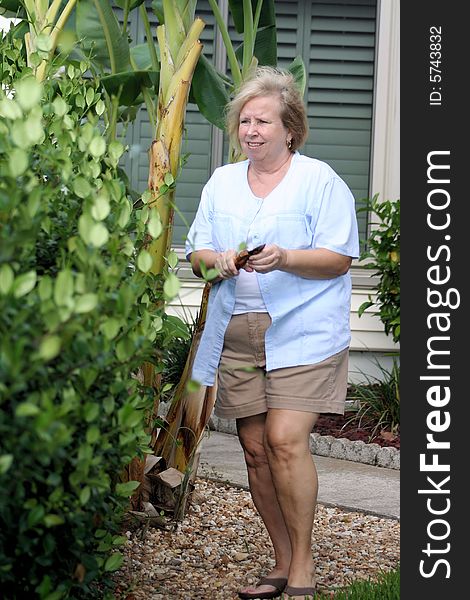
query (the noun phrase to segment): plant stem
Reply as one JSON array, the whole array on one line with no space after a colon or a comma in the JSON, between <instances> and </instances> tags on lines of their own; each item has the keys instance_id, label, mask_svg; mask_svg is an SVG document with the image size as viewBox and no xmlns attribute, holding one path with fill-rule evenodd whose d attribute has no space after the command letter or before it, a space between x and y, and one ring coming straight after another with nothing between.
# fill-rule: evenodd
<instances>
[{"instance_id":1,"label":"plant stem","mask_svg":"<svg viewBox=\"0 0 470 600\"><path fill-rule=\"evenodd\" d=\"M242 73L244 78L250 66L253 55L254 44L253 25L253 17L251 0L243 0L244 26L244 30L243 35L244 39L243 52L243 60Z\"/></svg>"},{"instance_id":2,"label":"plant stem","mask_svg":"<svg viewBox=\"0 0 470 600\"><path fill-rule=\"evenodd\" d=\"M160 70L159 66L159 62L153 38L146 8L145 3L142 3L139 8L143 22L150 54L152 65L153 70L158 71Z\"/></svg>"},{"instance_id":3,"label":"plant stem","mask_svg":"<svg viewBox=\"0 0 470 600\"><path fill-rule=\"evenodd\" d=\"M209 0L209 3L212 9L214 15L226 49L227 55L231 70L235 88L239 87L242 81L242 76L239 64L233 46L232 42L229 36L228 30L216 1L214 0Z\"/></svg>"},{"instance_id":4,"label":"plant stem","mask_svg":"<svg viewBox=\"0 0 470 600\"><path fill-rule=\"evenodd\" d=\"M153 102L152 97L149 91L146 86L142 85L141 90L147 110L149 119L152 128L152 132L156 130L156 119L155 108ZM138 70L134 59L130 56L131 65L134 71Z\"/></svg>"},{"instance_id":5,"label":"plant stem","mask_svg":"<svg viewBox=\"0 0 470 600\"><path fill-rule=\"evenodd\" d=\"M123 18L123 28L122 30L123 34L126 33L127 29L129 12L130 8L130 0L126 0L125 2Z\"/></svg>"},{"instance_id":6,"label":"plant stem","mask_svg":"<svg viewBox=\"0 0 470 600\"><path fill-rule=\"evenodd\" d=\"M258 0L258 3L255 12L253 27L254 32L257 32L259 23L260 15L263 2L263 0ZM254 42L253 44L253 48L252 53L254 53Z\"/></svg>"}]
</instances>

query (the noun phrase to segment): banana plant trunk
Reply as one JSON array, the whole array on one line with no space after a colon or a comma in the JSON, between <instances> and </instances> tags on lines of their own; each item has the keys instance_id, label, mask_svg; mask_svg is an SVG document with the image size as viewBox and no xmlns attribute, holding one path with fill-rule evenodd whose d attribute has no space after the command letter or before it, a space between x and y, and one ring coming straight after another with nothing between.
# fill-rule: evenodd
<instances>
[{"instance_id":1,"label":"banana plant trunk","mask_svg":"<svg viewBox=\"0 0 470 600\"><path fill-rule=\"evenodd\" d=\"M163 425L160 429L154 447L154 455L163 458L163 464L180 472L182 477L173 512L174 519L179 522L184 516L188 500L197 473L200 451L200 446L206 426L210 418L215 402L215 394L216 388L212 386L201 386L194 388L188 385L191 379L191 373L194 360L205 325L211 283L206 283L203 292L200 309L196 322L191 345L182 375L177 386Z\"/></svg>"},{"instance_id":2,"label":"banana plant trunk","mask_svg":"<svg viewBox=\"0 0 470 600\"><path fill-rule=\"evenodd\" d=\"M160 52L160 84L157 105L157 126L154 139L149 150L149 166L148 189L150 193L149 208L158 210L163 232L155 239L150 238L146 249L152 257L152 272L157 275L164 275L166 268L166 261L171 245L174 209L174 184L180 169L180 156L186 109L192 78L202 50L202 43L198 40L205 24L200 18L194 19L186 34L175 3L166 3L168 10L165 15L167 23L157 26L157 36ZM145 363L141 369L140 377L145 385L154 389L154 403L148 419L148 425L152 445L156 443L158 432L155 420L158 413L160 381L153 364ZM135 457L128 466L128 474L131 479L144 483L145 461ZM141 511L145 495L145 486L141 485L131 499L132 510Z\"/></svg>"},{"instance_id":3,"label":"banana plant trunk","mask_svg":"<svg viewBox=\"0 0 470 600\"><path fill-rule=\"evenodd\" d=\"M171 246L174 210L174 197L175 189L173 183L176 179L180 168L180 155L186 109L192 77L202 50L202 45L198 38L205 25L201 19L195 19L183 43L179 49L177 59L173 61L168 38L172 31L167 32L165 24L157 27L157 37L160 48L161 64L160 86L158 99L156 136L151 145L149 153L149 167L148 188L151 194L149 207L157 209L163 229L158 238L149 242L147 249L152 257L152 272L162 276L166 267L166 260ZM158 389L158 384L153 366L146 364L143 371L145 385ZM158 413L158 394L156 392L153 411L154 416Z\"/></svg>"},{"instance_id":4,"label":"banana plant trunk","mask_svg":"<svg viewBox=\"0 0 470 600\"><path fill-rule=\"evenodd\" d=\"M154 453L164 458L166 463L184 473L194 465L194 458L201 438L211 414L215 401L215 388L203 386L192 389L187 385L190 380L192 367L205 324L210 287L208 282L204 288L199 311L190 348L181 378L177 386L169 409L165 418L166 425L160 429L154 448Z\"/></svg>"}]
</instances>

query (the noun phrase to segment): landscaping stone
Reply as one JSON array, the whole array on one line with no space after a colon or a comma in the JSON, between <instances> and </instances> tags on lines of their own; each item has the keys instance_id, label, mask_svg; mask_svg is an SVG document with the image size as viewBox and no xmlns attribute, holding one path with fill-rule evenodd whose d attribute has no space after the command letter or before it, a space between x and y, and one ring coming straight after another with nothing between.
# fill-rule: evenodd
<instances>
[{"instance_id":1,"label":"landscaping stone","mask_svg":"<svg viewBox=\"0 0 470 600\"><path fill-rule=\"evenodd\" d=\"M334 458L345 459L346 449L348 445L348 441L344 438L334 438L331 444L330 452L329 456Z\"/></svg>"},{"instance_id":2,"label":"landscaping stone","mask_svg":"<svg viewBox=\"0 0 470 600\"><path fill-rule=\"evenodd\" d=\"M253 584L270 571L274 565L272 548L264 526L254 506L249 491L197 478L189 509L183 520L172 530L143 526L126 531L127 542L122 550L124 557L123 565L113 576L118 586L116 597L138 600L234 600L242 587ZM354 512L319 504L316 511L312 545L318 587L321 592L330 594L354 580L374 579L384 572L398 567L400 558L400 522L396 519L384 518L360 512Z\"/></svg>"},{"instance_id":3,"label":"landscaping stone","mask_svg":"<svg viewBox=\"0 0 470 600\"><path fill-rule=\"evenodd\" d=\"M377 466L385 467L388 468L392 468L393 460L395 452L393 448L382 447L377 454Z\"/></svg>"},{"instance_id":4,"label":"landscaping stone","mask_svg":"<svg viewBox=\"0 0 470 600\"><path fill-rule=\"evenodd\" d=\"M381 447L377 444L365 444L362 448L361 454L361 458L360 462L365 464L376 465L377 463L377 454Z\"/></svg>"}]
</instances>

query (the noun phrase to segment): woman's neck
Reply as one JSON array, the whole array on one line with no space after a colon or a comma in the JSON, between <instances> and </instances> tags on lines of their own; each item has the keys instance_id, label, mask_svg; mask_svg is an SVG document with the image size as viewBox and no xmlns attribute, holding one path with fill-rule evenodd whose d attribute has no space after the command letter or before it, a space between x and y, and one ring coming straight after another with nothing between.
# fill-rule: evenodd
<instances>
[{"instance_id":1,"label":"woman's neck","mask_svg":"<svg viewBox=\"0 0 470 600\"><path fill-rule=\"evenodd\" d=\"M248 183L253 193L256 197L263 198L267 196L277 187L287 174L293 154L289 153L289 156L276 165L271 165L271 168L264 165L261 167L257 164L250 162L248 170Z\"/></svg>"},{"instance_id":2,"label":"woman's neck","mask_svg":"<svg viewBox=\"0 0 470 600\"><path fill-rule=\"evenodd\" d=\"M290 151L286 156L283 156L275 162L271 162L267 164L263 161L250 161L250 168L255 174L259 176L268 175L275 175L283 171L283 170L287 170L293 155Z\"/></svg>"}]
</instances>

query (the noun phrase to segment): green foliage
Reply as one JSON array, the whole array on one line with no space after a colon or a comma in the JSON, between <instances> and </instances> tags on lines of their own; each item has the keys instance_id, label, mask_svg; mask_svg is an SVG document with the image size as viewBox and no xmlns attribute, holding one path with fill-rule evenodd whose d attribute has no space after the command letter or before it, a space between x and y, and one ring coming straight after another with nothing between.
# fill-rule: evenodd
<instances>
[{"instance_id":1,"label":"green foliage","mask_svg":"<svg viewBox=\"0 0 470 600\"><path fill-rule=\"evenodd\" d=\"M360 260L366 260L365 268L374 270L373 274L379 276L379 282L375 288L377 292L375 299L371 297L359 307L358 316L362 315L366 309L373 306L377 308L374 314L378 315L384 326L386 334L392 333L394 342L399 342L400 338L400 200L379 202L377 194L371 200L367 200L365 205L357 211L368 211L377 217L379 221L377 227L374 226L366 242L365 250L361 253Z\"/></svg>"},{"instance_id":2,"label":"green foliage","mask_svg":"<svg viewBox=\"0 0 470 600\"><path fill-rule=\"evenodd\" d=\"M381 374L378 378L361 372L365 383L355 384L349 384L348 399L356 401L357 407L357 412L349 422L353 421L358 422L360 427L367 427L368 423L372 423L371 436L372 440L382 428L396 434L400 424L400 394L399 390L400 370L398 360L394 357L391 371L389 371L375 358L375 363Z\"/></svg>"},{"instance_id":3,"label":"green foliage","mask_svg":"<svg viewBox=\"0 0 470 600\"><path fill-rule=\"evenodd\" d=\"M376 578L365 581L354 581L351 586L332 595L328 594L319 594L319 600L330 600L334 597L334 600L400 600L400 568L388 572L386 571L380 572Z\"/></svg>"},{"instance_id":4,"label":"green foliage","mask_svg":"<svg viewBox=\"0 0 470 600\"><path fill-rule=\"evenodd\" d=\"M158 337L159 345L162 351L162 363L163 367L162 376L163 387L160 401L167 402L172 399L173 392L182 378L184 370L192 342L196 322L187 323L176 317L168 316L168 326L164 335Z\"/></svg>"},{"instance_id":5,"label":"green foliage","mask_svg":"<svg viewBox=\"0 0 470 600\"><path fill-rule=\"evenodd\" d=\"M0 586L3 598L10 600L26 595L44 599L104 597L110 574L122 563L120 521L136 482L121 483L121 473L132 458L146 450L145 416L153 404L149 392L141 388L134 374L144 361L155 362L155 338L165 325L162 282L147 272L139 258L145 238L157 230L153 213L146 205L134 212L123 182L118 176L118 162L125 148L118 142L107 143L98 124L103 105L97 82L84 78L88 64L70 65L61 75L41 85L32 76L21 55L21 44L6 36L0 43L3 65L0 96Z\"/></svg>"}]
</instances>

